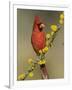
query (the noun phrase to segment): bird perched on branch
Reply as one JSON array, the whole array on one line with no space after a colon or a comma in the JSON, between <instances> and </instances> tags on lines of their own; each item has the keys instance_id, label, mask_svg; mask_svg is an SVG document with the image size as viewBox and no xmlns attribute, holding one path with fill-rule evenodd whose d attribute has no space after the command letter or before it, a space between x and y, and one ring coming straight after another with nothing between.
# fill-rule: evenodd
<instances>
[{"instance_id":1,"label":"bird perched on branch","mask_svg":"<svg viewBox=\"0 0 72 90\"><path fill-rule=\"evenodd\" d=\"M44 29L45 28L45 24L41 21L39 16L35 16L33 29L31 38L31 42L34 50L38 56L40 55L39 50L43 50L41 49L45 48L46 44L46 37ZM47 77L48 79L48 74L46 69L46 65L44 64L40 65L40 66L42 74L42 78L46 79Z\"/></svg>"}]
</instances>

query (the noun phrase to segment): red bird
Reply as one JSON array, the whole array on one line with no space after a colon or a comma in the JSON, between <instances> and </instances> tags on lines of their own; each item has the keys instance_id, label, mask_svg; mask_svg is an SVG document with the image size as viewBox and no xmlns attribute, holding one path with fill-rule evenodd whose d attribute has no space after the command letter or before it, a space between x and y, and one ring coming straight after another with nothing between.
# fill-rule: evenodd
<instances>
[{"instance_id":1,"label":"red bird","mask_svg":"<svg viewBox=\"0 0 72 90\"><path fill-rule=\"evenodd\" d=\"M42 50L45 46L46 41L45 36L45 31L44 33L43 28L46 26L41 22L40 21L40 20L38 16L35 16L35 19L33 29L32 35L31 39L32 45L36 53L39 54L39 50Z\"/></svg>"},{"instance_id":2,"label":"red bird","mask_svg":"<svg viewBox=\"0 0 72 90\"><path fill-rule=\"evenodd\" d=\"M39 16L35 16L34 24L31 38L31 41L33 48L37 55L39 55L39 50L41 50L46 46L45 42L46 44L46 40L45 36L46 38L44 30L45 26L45 24L40 21L40 17ZM43 65L40 65L41 70L43 75L42 76L43 78L47 78L47 72L45 64L41 64Z\"/></svg>"}]
</instances>

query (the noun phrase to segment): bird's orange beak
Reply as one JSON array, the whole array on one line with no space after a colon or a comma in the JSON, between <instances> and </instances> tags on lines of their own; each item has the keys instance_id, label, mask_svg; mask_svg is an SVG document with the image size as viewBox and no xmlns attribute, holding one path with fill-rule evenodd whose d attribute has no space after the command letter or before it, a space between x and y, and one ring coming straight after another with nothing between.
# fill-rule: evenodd
<instances>
[{"instance_id":1,"label":"bird's orange beak","mask_svg":"<svg viewBox=\"0 0 72 90\"><path fill-rule=\"evenodd\" d=\"M43 28L41 29L45 28L45 24L42 23L39 27L41 28L39 29Z\"/></svg>"}]
</instances>

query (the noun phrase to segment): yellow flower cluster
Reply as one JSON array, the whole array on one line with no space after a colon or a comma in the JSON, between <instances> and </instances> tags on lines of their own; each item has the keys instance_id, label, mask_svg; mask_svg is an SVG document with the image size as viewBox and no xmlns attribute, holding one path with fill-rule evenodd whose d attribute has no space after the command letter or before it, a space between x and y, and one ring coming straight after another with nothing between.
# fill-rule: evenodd
<instances>
[{"instance_id":1,"label":"yellow flower cluster","mask_svg":"<svg viewBox=\"0 0 72 90\"><path fill-rule=\"evenodd\" d=\"M62 25L64 22L64 14L62 14L64 13L60 14L60 18L59 23Z\"/></svg>"},{"instance_id":2,"label":"yellow flower cluster","mask_svg":"<svg viewBox=\"0 0 72 90\"><path fill-rule=\"evenodd\" d=\"M33 77L33 72L30 72L29 75L29 77Z\"/></svg>"},{"instance_id":3,"label":"yellow flower cluster","mask_svg":"<svg viewBox=\"0 0 72 90\"><path fill-rule=\"evenodd\" d=\"M41 60L37 63L40 65L45 64L47 62L45 60Z\"/></svg>"},{"instance_id":4,"label":"yellow flower cluster","mask_svg":"<svg viewBox=\"0 0 72 90\"><path fill-rule=\"evenodd\" d=\"M18 80L23 80L25 78L25 74L24 73L18 76Z\"/></svg>"},{"instance_id":5,"label":"yellow flower cluster","mask_svg":"<svg viewBox=\"0 0 72 90\"><path fill-rule=\"evenodd\" d=\"M54 34L53 30L51 33L52 37Z\"/></svg>"},{"instance_id":6,"label":"yellow flower cluster","mask_svg":"<svg viewBox=\"0 0 72 90\"><path fill-rule=\"evenodd\" d=\"M29 64L32 64L33 60L31 57L28 61Z\"/></svg>"},{"instance_id":7,"label":"yellow flower cluster","mask_svg":"<svg viewBox=\"0 0 72 90\"><path fill-rule=\"evenodd\" d=\"M61 25L65 22L64 21L60 19L59 22Z\"/></svg>"},{"instance_id":8,"label":"yellow flower cluster","mask_svg":"<svg viewBox=\"0 0 72 90\"><path fill-rule=\"evenodd\" d=\"M48 48L47 45L44 49L40 50L39 51L40 54L48 52Z\"/></svg>"},{"instance_id":9,"label":"yellow flower cluster","mask_svg":"<svg viewBox=\"0 0 72 90\"><path fill-rule=\"evenodd\" d=\"M51 36L48 32L46 35L46 39L49 39Z\"/></svg>"},{"instance_id":10,"label":"yellow flower cluster","mask_svg":"<svg viewBox=\"0 0 72 90\"><path fill-rule=\"evenodd\" d=\"M51 28L53 32L56 32L58 28L57 25L51 25Z\"/></svg>"},{"instance_id":11,"label":"yellow flower cluster","mask_svg":"<svg viewBox=\"0 0 72 90\"><path fill-rule=\"evenodd\" d=\"M43 52L44 53L48 52L48 47L46 47L42 50Z\"/></svg>"}]
</instances>

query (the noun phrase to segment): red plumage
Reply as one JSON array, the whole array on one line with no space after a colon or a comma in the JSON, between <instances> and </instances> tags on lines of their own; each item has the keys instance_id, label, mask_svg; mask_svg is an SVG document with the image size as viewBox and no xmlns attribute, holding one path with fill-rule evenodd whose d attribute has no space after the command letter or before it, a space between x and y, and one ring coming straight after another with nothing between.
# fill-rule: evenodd
<instances>
[{"instance_id":1,"label":"red plumage","mask_svg":"<svg viewBox=\"0 0 72 90\"><path fill-rule=\"evenodd\" d=\"M34 24L32 33L31 42L34 49L37 54L38 54L39 50L43 49L45 46L46 41L45 36L45 32L42 30L41 32L39 27L41 23L42 25L43 23L39 20L41 19L37 16L35 16Z\"/></svg>"}]
</instances>

